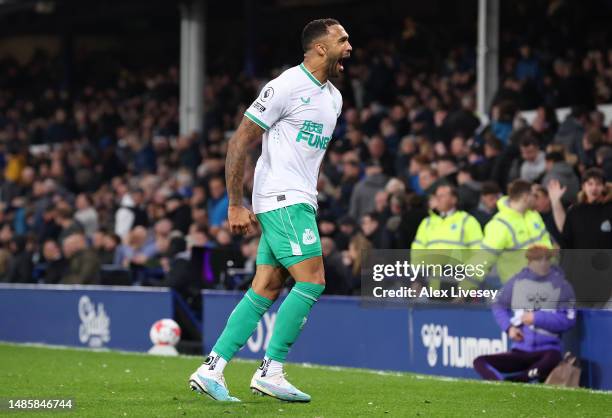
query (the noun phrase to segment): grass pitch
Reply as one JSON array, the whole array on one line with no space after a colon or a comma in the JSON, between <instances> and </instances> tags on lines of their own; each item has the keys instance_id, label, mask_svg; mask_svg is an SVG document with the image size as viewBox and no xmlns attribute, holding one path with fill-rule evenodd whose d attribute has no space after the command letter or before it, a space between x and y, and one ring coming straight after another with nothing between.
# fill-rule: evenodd
<instances>
[{"instance_id":1,"label":"grass pitch","mask_svg":"<svg viewBox=\"0 0 612 418\"><path fill-rule=\"evenodd\" d=\"M323 417L386 416L417 417L612 417L612 395L608 393L505 383L488 384L476 381L436 378L404 373L387 373L355 369L335 368L289 364L286 368L290 381L313 397L310 404L292 404L252 395L248 386L257 363L248 361L235 361L228 366L225 374L231 393L241 399L242 403L217 403L188 389L187 379L203 358L182 356L173 358L134 354L0 344L0 397L5 405L7 399L48 399L73 398L74 408L70 413L32 411L11 413L4 409L0 414L11 416L55 417L67 415L75 417L215 417L228 416Z\"/></svg>"}]
</instances>

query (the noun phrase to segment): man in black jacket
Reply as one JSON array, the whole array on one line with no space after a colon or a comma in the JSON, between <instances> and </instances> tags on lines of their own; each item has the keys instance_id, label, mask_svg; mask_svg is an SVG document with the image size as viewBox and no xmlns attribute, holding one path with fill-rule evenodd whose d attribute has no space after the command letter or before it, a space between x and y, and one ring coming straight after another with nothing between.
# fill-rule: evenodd
<instances>
[{"instance_id":1,"label":"man in black jacket","mask_svg":"<svg viewBox=\"0 0 612 418\"><path fill-rule=\"evenodd\" d=\"M66 273L68 266L68 262L63 256L60 248L57 242L51 239L44 241L42 252L46 265L43 278L45 284L55 284L60 282Z\"/></svg>"},{"instance_id":2,"label":"man in black jacket","mask_svg":"<svg viewBox=\"0 0 612 418\"><path fill-rule=\"evenodd\" d=\"M566 189L557 182L553 181L549 182L549 193L551 200L555 222L562 232L562 247L569 249L612 249L612 191L606 188L604 172L597 168L591 168L586 171L582 179L582 189L578 196L578 203L570 207L566 214L560 201Z\"/></svg>"}]
</instances>

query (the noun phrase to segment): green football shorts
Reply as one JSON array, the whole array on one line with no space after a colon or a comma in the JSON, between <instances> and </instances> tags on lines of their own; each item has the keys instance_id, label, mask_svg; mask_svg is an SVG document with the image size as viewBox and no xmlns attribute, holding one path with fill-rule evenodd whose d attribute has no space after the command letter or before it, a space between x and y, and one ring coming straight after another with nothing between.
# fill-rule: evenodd
<instances>
[{"instance_id":1,"label":"green football shorts","mask_svg":"<svg viewBox=\"0 0 612 418\"><path fill-rule=\"evenodd\" d=\"M278 267L282 266L286 268L310 258L322 255L321 243L316 220L316 211L310 204L301 203L262 213L256 215L262 229L262 233L259 244L256 261L257 265L263 264Z\"/></svg>"}]
</instances>

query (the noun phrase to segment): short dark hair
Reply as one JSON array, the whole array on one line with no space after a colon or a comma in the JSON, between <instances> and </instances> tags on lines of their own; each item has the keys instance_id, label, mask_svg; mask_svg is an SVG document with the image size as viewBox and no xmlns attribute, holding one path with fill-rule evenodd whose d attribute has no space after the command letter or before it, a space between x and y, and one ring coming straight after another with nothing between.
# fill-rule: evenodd
<instances>
[{"instance_id":1,"label":"short dark hair","mask_svg":"<svg viewBox=\"0 0 612 418\"><path fill-rule=\"evenodd\" d=\"M482 195L497 194L501 193L501 190L499 186L496 182L492 181L486 181L482 183L481 194Z\"/></svg>"},{"instance_id":2,"label":"short dark hair","mask_svg":"<svg viewBox=\"0 0 612 418\"><path fill-rule=\"evenodd\" d=\"M528 133L522 137L520 141L520 147L525 147L534 146L539 148L539 142L537 138L529 133Z\"/></svg>"},{"instance_id":3,"label":"short dark hair","mask_svg":"<svg viewBox=\"0 0 612 418\"><path fill-rule=\"evenodd\" d=\"M511 182L508 186L508 196L510 200L515 200L519 199L522 195L526 194L531 193L531 188L532 184L526 180L518 179Z\"/></svg>"},{"instance_id":4,"label":"short dark hair","mask_svg":"<svg viewBox=\"0 0 612 418\"><path fill-rule=\"evenodd\" d=\"M595 179L599 181L604 184L606 183L604 171L599 168L595 167L592 168L590 168L585 171L582 177L582 183L584 183L591 179Z\"/></svg>"},{"instance_id":5,"label":"short dark hair","mask_svg":"<svg viewBox=\"0 0 612 418\"><path fill-rule=\"evenodd\" d=\"M534 184L533 186L533 190L538 193L541 193L547 197L549 196L547 189L542 185L540 184Z\"/></svg>"},{"instance_id":6,"label":"short dark hair","mask_svg":"<svg viewBox=\"0 0 612 418\"><path fill-rule=\"evenodd\" d=\"M452 184L448 182L442 182L438 184L437 184L434 190L434 194L436 194L439 189L443 187L448 187L451 194L453 196L457 199L459 198L458 191L456 187Z\"/></svg>"},{"instance_id":7,"label":"short dark hair","mask_svg":"<svg viewBox=\"0 0 612 418\"><path fill-rule=\"evenodd\" d=\"M302 32L301 43L302 41L302 47L305 52L309 50L313 41L327 34L327 28L331 26L337 25L341 24L335 19L331 18L324 18L311 21L305 26Z\"/></svg>"},{"instance_id":8,"label":"short dark hair","mask_svg":"<svg viewBox=\"0 0 612 418\"><path fill-rule=\"evenodd\" d=\"M368 217L372 220L378 222L376 223L380 223L380 218L377 212L373 211L367 213L362 216L362 219L366 217Z\"/></svg>"},{"instance_id":9,"label":"short dark hair","mask_svg":"<svg viewBox=\"0 0 612 418\"><path fill-rule=\"evenodd\" d=\"M485 145L486 145L494 149L494 150L501 151L503 150L504 146L503 142L498 138L495 135L491 134L492 135L487 135L485 141Z\"/></svg>"},{"instance_id":10,"label":"short dark hair","mask_svg":"<svg viewBox=\"0 0 612 418\"><path fill-rule=\"evenodd\" d=\"M56 207L56 211L57 215L58 218L67 219L72 219L74 215L74 212L70 207L61 205L63 206Z\"/></svg>"},{"instance_id":11,"label":"short dark hair","mask_svg":"<svg viewBox=\"0 0 612 418\"><path fill-rule=\"evenodd\" d=\"M546 154L546 158L545 156L546 161L550 161L554 163L558 162L562 162L565 161L564 155L561 152L555 151Z\"/></svg>"}]
</instances>

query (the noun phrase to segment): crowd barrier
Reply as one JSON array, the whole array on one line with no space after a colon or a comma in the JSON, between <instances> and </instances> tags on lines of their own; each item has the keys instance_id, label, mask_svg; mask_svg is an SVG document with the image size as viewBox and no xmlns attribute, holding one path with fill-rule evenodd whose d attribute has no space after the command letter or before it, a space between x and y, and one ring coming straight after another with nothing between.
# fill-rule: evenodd
<instances>
[{"instance_id":1,"label":"crowd barrier","mask_svg":"<svg viewBox=\"0 0 612 418\"><path fill-rule=\"evenodd\" d=\"M106 286L50 285L0 284L0 341L27 343L39 343L83 347L108 348L132 351L147 351L152 345L149 336L149 329L155 321L162 318L173 318L173 305L171 292L168 288Z\"/></svg>"},{"instance_id":2,"label":"crowd barrier","mask_svg":"<svg viewBox=\"0 0 612 418\"><path fill-rule=\"evenodd\" d=\"M290 352L288 361L354 367L415 372L419 373L466 378L478 378L472 366L473 359L479 355L507 351L511 342L496 324L489 309L484 306L434 305L401 305L397 307L365 306L356 297L323 296L313 310L301 336ZM581 358L583 371L581 385L592 388L612 390L612 311L580 310L577 326L565 336L565 346ZM203 347L205 352L209 351L223 328L227 318L241 297L241 293L217 291L203 291ZM282 297L262 318L253 335L237 356L245 358L262 359L268 344Z\"/></svg>"}]
</instances>

